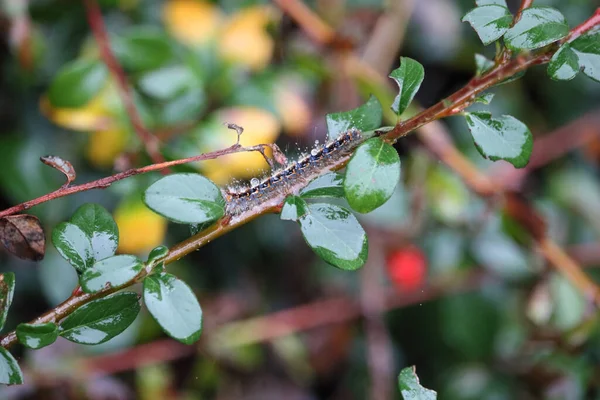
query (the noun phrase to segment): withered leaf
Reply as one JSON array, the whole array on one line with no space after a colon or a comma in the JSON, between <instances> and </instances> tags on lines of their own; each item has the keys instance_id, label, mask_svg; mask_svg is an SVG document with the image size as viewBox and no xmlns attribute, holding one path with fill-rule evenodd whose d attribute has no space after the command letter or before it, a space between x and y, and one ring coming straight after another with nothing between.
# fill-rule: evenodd
<instances>
[{"instance_id":1,"label":"withered leaf","mask_svg":"<svg viewBox=\"0 0 600 400\"><path fill-rule=\"evenodd\" d=\"M45 164L54 168L58 170L64 174L67 180L64 186L68 185L76 179L76 173L74 168L70 162L61 158L57 156L47 155L49 156L44 156L39 158Z\"/></svg>"},{"instance_id":2,"label":"withered leaf","mask_svg":"<svg viewBox=\"0 0 600 400\"><path fill-rule=\"evenodd\" d=\"M0 241L8 251L19 258L36 261L40 261L44 258L45 250L45 236L44 231L37 217L25 214L10 216L0 218Z\"/></svg>"}]
</instances>

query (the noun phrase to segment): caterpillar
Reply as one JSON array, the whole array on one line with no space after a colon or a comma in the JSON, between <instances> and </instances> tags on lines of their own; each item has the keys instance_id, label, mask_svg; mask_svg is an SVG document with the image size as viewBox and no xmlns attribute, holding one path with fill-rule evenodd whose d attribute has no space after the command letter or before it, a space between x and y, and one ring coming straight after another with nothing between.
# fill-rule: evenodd
<instances>
[{"instance_id":1,"label":"caterpillar","mask_svg":"<svg viewBox=\"0 0 600 400\"><path fill-rule=\"evenodd\" d=\"M236 217L260 205L276 205L281 203L288 195L297 193L306 183L315 178L325 169L334 165L336 161L348 154L359 143L362 136L361 132L353 128L342 133L335 139L311 149L310 153L299 159L291 162L282 168L275 171L270 175L261 179L253 178L248 186L238 188L230 187L223 190L223 194L226 201L226 214L232 217Z\"/></svg>"}]
</instances>

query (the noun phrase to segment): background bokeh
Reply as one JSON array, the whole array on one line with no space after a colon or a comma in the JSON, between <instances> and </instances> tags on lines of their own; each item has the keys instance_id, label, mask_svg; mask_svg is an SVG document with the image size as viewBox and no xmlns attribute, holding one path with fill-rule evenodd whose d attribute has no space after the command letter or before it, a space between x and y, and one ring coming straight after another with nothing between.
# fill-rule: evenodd
<instances>
[{"instance_id":1,"label":"background bokeh","mask_svg":"<svg viewBox=\"0 0 600 400\"><path fill-rule=\"evenodd\" d=\"M593 305L536 253L526 235L491 202L480 199L413 134L396 144L402 160L401 183L389 204L360 218L370 237L369 263L357 273L339 270L322 262L306 245L297 227L274 216L263 217L238 229L168 267L191 285L203 305L205 329L197 346L183 346L167 338L145 310L125 333L103 345L87 347L60 340L40 351L14 350L26 374L26 385L1 390L2 398L69 399L330 399L399 398L394 381L402 366L415 365L422 384L439 392L442 399L578 399L599 397L600 324ZM329 49L319 44L275 4L267 1L137 0L101 0L101 4L114 53L126 71L143 124L160 139L164 158L177 159L223 148L235 143L235 133L224 126L225 121L243 126L242 145L275 142L291 157L326 139L325 114L355 108L374 92L387 109L395 94L393 81L376 79L351 68L349 53L362 58L383 77L398 66L399 55L415 58L425 66L425 80L416 99L421 106L428 107L463 86L474 73L474 53L494 56L493 46L483 47L470 27L459 20L474 4L469 0L366 0L306 1L314 12L349 42ZM77 182L90 181L124 169L151 163L129 122L115 84L103 65L81 4L63 0L2 0L0 13L0 210L44 194L62 185L63 176L40 162L38 157L52 153L70 161L77 171ZM510 114L527 124L537 139L546 138L543 160L521 174L504 162L490 163L478 155L463 119L450 117L438 127L476 167L526 196L547 219L550 236L594 276L600 263L600 180L600 86L581 74L571 82L551 82L543 67L535 67L519 80L493 89L496 95L489 109L495 114ZM143 206L141 192L161 175L148 174L124 180L107 189L84 192L35 207L30 212L39 217L48 233L84 202L100 203L112 212L120 229L119 251L143 255L159 244L172 245L190 236L189 226L170 224ZM41 263L24 262L0 250L0 271L15 271L17 286L6 330L34 318L68 297L76 284L76 273L50 245ZM258 153L245 153L171 169L175 171L199 171L222 186L261 174L268 166ZM594 0L536 0L559 9L573 27L591 15L597 4ZM392 40L378 31L389 16L396 23ZM88 71L81 80L71 71Z\"/></svg>"}]
</instances>

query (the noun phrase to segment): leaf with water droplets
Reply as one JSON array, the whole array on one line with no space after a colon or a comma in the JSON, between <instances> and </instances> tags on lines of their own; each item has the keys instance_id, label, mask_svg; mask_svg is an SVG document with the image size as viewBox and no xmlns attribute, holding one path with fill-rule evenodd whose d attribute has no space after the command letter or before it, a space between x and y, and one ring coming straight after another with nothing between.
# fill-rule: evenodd
<instances>
[{"instance_id":1,"label":"leaf with water droplets","mask_svg":"<svg viewBox=\"0 0 600 400\"><path fill-rule=\"evenodd\" d=\"M105 208L97 204L87 203L77 209L71 218L71 223L79 227L90 241L91 248L94 261L99 261L115 254L119 240L119 234L117 225L112 216Z\"/></svg>"},{"instance_id":2,"label":"leaf with water droplets","mask_svg":"<svg viewBox=\"0 0 600 400\"><path fill-rule=\"evenodd\" d=\"M18 325L16 329L16 336L20 343L29 348L34 349L39 349L55 342L58 336L58 327L55 323L49 322L50 323L32 324L23 323Z\"/></svg>"},{"instance_id":3,"label":"leaf with water droplets","mask_svg":"<svg viewBox=\"0 0 600 400\"><path fill-rule=\"evenodd\" d=\"M198 340L202 330L202 310L193 292L188 285L171 274L164 273L149 276L144 280L143 289L145 303L150 313L156 321L169 336L185 344L192 344Z\"/></svg>"},{"instance_id":4,"label":"leaf with water droplets","mask_svg":"<svg viewBox=\"0 0 600 400\"><path fill-rule=\"evenodd\" d=\"M391 72L389 76L391 78L396 82L399 88L399 92L394 101L391 107L394 112L399 116L407 109L420 87L424 79L424 68L420 63L410 58L405 57L401 57L400 62L400 67Z\"/></svg>"},{"instance_id":5,"label":"leaf with water droplets","mask_svg":"<svg viewBox=\"0 0 600 400\"><path fill-rule=\"evenodd\" d=\"M506 44L510 49L515 50L529 49L530 50L540 48L559 40L567 35L569 31L568 25L563 15L556 9L549 7L540 7L536 6L525 9L522 13L520 20L504 34L504 40Z\"/></svg>"},{"instance_id":6,"label":"leaf with water droplets","mask_svg":"<svg viewBox=\"0 0 600 400\"><path fill-rule=\"evenodd\" d=\"M325 197L342 198L344 197L343 184L343 175L335 172L331 172L323 175L313 180L304 188L300 192L300 196L304 198L321 198Z\"/></svg>"},{"instance_id":7,"label":"leaf with water droplets","mask_svg":"<svg viewBox=\"0 0 600 400\"><path fill-rule=\"evenodd\" d=\"M23 376L20 368L17 362L10 352L3 347L0 347L0 384L5 384L9 385L16 384L23 384Z\"/></svg>"},{"instance_id":8,"label":"leaf with water droplets","mask_svg":"<svg viewBox=\"0 0 600 400\"><path fill-rule=\"evenodd\" d=\"M434 400L437 398L437 394L434 390L427 389L421 386L414 366L402 369L398 377L398 386L404 400Z\"/></svg>"},{"instance_id":9,"label":"leaf with water droplets","mask_svg":"<svg viewBox=\"0 0 600 400\"><path fill-rule=\"evenodd\" d=\"M0 330L4 327L9 309L13 299L15 284L15 274L11 272L8 272L0 274Z\"/></svg>"},{"instance_id":10,"label":"leaf with water droplets","mask_svg":"<svg viewBox=\"0 0 600 400\"><path fill-rule=\"evenodd\" d=\"M367 102L358 108L345 112L328 114L326 117L328 133L328 138L334 138L347 131L352 128L364 132L376 129L381 126L383 116L383 112L380 102L372 95Z\"/></svg>"},{"instance_id":11,"label":"leaf with water droplets","mask_svg":"<svg viewBox=\"0 0 600 400\"><path fill-rule=\"evenodd\" d=\"M83 291L87 293L95 293L107 287L118 287L132 280L142 269L143 265L140 259L132 255L116 255L97 262L90 268L86 269L80 276L80 284Z\"/></svg>"},{"instance_id":12,"label":"leaf with water droplets","mask_svg":"<svg viewBox=\"0 0 600 400\"><path fill-rule=\"evenodd\" d=\"M569 44L578 58L579 66L585 75L594 80L600 83L600 29L598 27L579 37Z\"/></svg>"},{"instance_id":13,"label":"leaf with water droplets","mask_svg":"<svg viewBox=\"0 0 600 400\"><path fill-rule=\"evenodd\" d=\"M484 45L487 45L497 40L505 34L512 24L513 17L507 7L494 4L490 4L477 7L468 12L461 20L470 24L476 32Z\"/></svg>"},{"instance_id":14,"label":"leaf with water droplets","mask_svg":"<svg viewBox=\"0 0 600 400\"><path fill-rule=\"evenodd\" d=\"M92 345L103 343L123 332L134 321L138 314L140 309L140 305L138 295L132 292L120 292L93 301L78 308L60 323L60 335L68 340L76 343Z\"/></svg>"},{"instance_id":15,"label":"leaf with water droplets","mask_svg":"<svg viewBox=\"0 0 600 400\"><path fill-rule=\"evenodd\" d=\"M285 220L296 221L302 216L306 214L308 205L301 197L295 196L288 196L285 200L280 216L281 220Z\"/></svg>"}]
</instances>

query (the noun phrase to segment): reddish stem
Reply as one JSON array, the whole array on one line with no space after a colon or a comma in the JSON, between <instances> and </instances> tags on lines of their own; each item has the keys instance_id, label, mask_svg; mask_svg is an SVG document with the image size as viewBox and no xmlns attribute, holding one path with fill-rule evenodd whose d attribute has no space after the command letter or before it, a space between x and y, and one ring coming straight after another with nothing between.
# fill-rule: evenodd
<instances>
[{"instance_id":1,"label":"reddish stem","mask_svg":"<svg viewBox=\"0 0 600 400\"><path fill-rule=\"evenodd\" d=\"M574 40L588 31L594 28L600 24L600 6L591 17L576 27L572 29L570 33L564 40L564 42L570 42Z\"/></svg>"},{"instance_id":2,"label":"reddish stem","mask_svg":"<svg viewBox=\"0 0 600 400\"><path fill-rule=\"evenodd\" d=\"M137 111L129 85L125 74L118 62L111 49L107 32L102 17L101 11L98 3L94 0L85 0L86 13L88 21L100 50L101 56L112 75L116 80L119 92L130 120L137 135L142 142L148 154L154 163L163 163L165 160L160 151L158 139L146 129Z\"/></svg>"}]
</instances>

